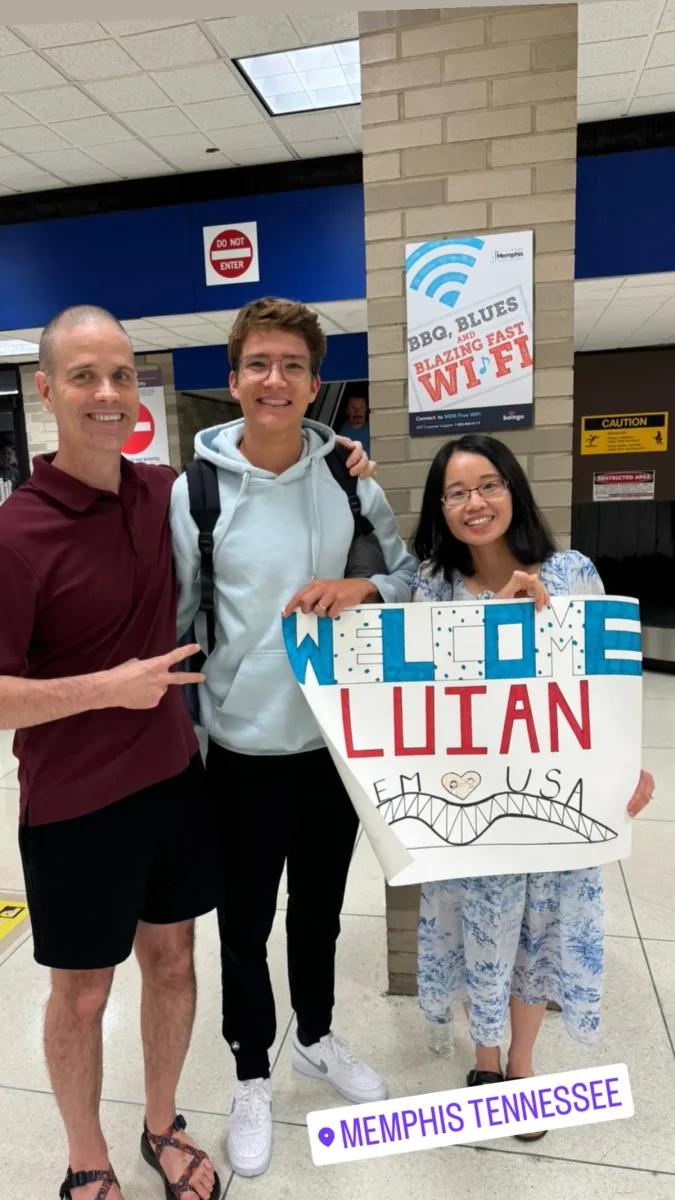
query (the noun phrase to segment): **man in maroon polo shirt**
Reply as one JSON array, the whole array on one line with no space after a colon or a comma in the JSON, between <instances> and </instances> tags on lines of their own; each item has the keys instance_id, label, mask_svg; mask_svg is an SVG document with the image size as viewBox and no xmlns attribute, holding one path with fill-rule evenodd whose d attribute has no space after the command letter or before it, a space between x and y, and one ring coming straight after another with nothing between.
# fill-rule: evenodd
<instances>
[{"instance_id":1,"label":"man in maroon polo shirt","mask_svg":"<svg viewBox=\"0 0 675 1200\"><path fill-rule=\"evenodd\" d=\"M52 1085L69 1136L69 1170L60 1196L77 1200L122 1200L98 1117L102 1083L102 1020L116 967L135 950L143 977L141 1018L146 1080L146 1111L141 1146L144 1157L184 1200L210 1200L220 1195L219 1179L205 1153L194 1146L175 1107L175 1094L194 1023L196 989L193 959L194 918L215 908L218 872L210 806L200 754L179 686L202 677L170 670L197 647L176 650L176 598L168 515L174 472L169 468L130 464L119 452L136 425L139 400L133 352L124 328L105 311L84 306L66 311L48 325L42 337L37 385L46 408L57 417L59 451L35 460L33 476L0 509L0 728L15 729L21 796L20 841L37 961L52 969L52 985L45 1023L45 1047ZM63 921L62 897L75 873L81 900ZM41 1154L40 1130L34 1130L35 1155Z\"/></svg>"}]
</instances>

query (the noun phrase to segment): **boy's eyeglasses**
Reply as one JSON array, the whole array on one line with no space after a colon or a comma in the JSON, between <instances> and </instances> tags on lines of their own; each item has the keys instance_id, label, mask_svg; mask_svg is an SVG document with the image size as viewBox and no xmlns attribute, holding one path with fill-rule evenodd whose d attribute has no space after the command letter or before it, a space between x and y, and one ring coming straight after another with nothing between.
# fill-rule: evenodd
<instances>
[{"instance_id":1,"label":"boy's eyeglasses","mask_svg":"<svg viewBox=\"0 0 675 1200\"><path fill-rule=\"evenodd\" d=\"M311 372L311 364L309 359L302 356L286 355L275 357L263 354L247 356L241 360L241 370L244 377L250 381L257 382L268 380L274 365L278 364L282 376L286 382L296 382L306 380Z\"/></svg>"}]
</instances>

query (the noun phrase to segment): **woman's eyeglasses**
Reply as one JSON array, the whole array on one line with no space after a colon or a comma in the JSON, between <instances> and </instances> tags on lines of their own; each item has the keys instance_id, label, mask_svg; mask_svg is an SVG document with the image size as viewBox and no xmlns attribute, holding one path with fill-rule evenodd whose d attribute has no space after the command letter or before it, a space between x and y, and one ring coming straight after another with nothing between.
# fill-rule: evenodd
<instances>
[{"instance_id":1,"label":"woman's eyeglasses","mask_svg":"<svg viewBox=\"0 0 675 1200\"><path fill-rule=\"evenodd\" d=\"M257 382L268 380L274 365L278 364L283 378L287 382L296 382L306 380L311 372L310 360L302 356L286 355L277 357L262 354L247 356L241 360L241 370L244 377L250 381Z\"/></svg>"},{"instance_id":2,"label":"woman's eyeglasses","mask_svg":"<svg viewBox=\"0 0 675 1200\"><path fill-rule=\"evenodd\" d=\"M452 488L443 495L441 502L445 508L455 508L465 505L470 499L473 492L477 492L484 500L494 500L504 495L508 488L507 482L500 478L485 481L477 487L469 489Z\"/></svg>"}]
</instances>

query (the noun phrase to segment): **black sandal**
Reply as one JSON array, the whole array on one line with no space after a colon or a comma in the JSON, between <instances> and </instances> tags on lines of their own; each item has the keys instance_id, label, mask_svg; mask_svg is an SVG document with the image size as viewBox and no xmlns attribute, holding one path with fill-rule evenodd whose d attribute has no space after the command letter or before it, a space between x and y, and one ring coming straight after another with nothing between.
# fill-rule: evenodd
<instances>
[{"instance_id":1,"label":"black sandal","mask_svg":"<svg viewBox=\"0 0 675 1200\"><path fill-rule=\"evenodd\" d=\"M141 1144L141 1153L145 1161L159 1173L164 1183L165 1191L165 1200L179 1200L190 1188L190 1181L200 1166L208 1157L207 1153L179 1141L172 1133L187 1129L186 1122L183 1115L179 1115L164 1135L157 1135L150 1132L145 1121ZM186 1170L179 1180L172 1184L168 1179L159 1161L161 1153L169 1147L193 1155ZM221 1188L220 1181L217 1173L215 1173L214 1185L209 1200L219 1200Z\"/></svg>"},{"instance_id":2,"label":"black sandal","mask_svg":"<svg viewBox=\"0 0 675 1200\"><path fill-rule=\"evenodd\" d=\"M72 1190L81 1188L96 1182L101 1182L101 1187L93 1200L106 1200L113 1185L119 1187L119 1183L112 1168L105 1170L72 1172L69 1166L66 1178L60 1189L60 1200L73 1200Z\"/></svg>"},{"instance_id":3,"label":"black sandal","mask_svg":"<svg viewBox=\"0 0 675 1200\"><path fill-rule=\"evenodd\" d=\"M466 1083L468 1087L480 1086L505 1082L502 1072L481 1071L477 1069L472 1069L467 1076Z\"/></svg>"},{"instance_id":4,"label":"black sandal","mask_svg":"<svg viewBox=\"0 0 675 1200\"><path fill-rule=\"evenodd\" d=\"M538 1132L527 1134L515 1134L513 1135L516 1140L520 1140L526 1142L534 1142L542 1139L547 1134L548 1130L542 1130ZM524 1080L524 1077L511 1077L505 1080L508 1082Z\"/></svg>"}]
</instances>

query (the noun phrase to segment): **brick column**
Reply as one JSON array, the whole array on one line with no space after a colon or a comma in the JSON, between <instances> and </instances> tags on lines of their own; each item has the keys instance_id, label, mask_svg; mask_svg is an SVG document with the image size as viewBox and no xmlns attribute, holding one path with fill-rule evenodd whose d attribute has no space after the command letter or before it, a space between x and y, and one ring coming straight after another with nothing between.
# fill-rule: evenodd
<instances>
[{"instance_id":1,"label":"brick column","mask_svg":"<svg viewBox=\"0 0 675 1200\"><path fill-rule=\"evenodd\" d=\"M574 252L576 180L577 5L563 4L490 8L364 12L359 14L363 104L363 158L365 199L371 426L374 456L380 464L379 478L397 514L404 537L414 529L429 464L446 437L408 437L405 340L404 243L427 238L533 229L535 252L535 412L533 429L500 435L518 456L533 484L534 492L562 546L569 546L571 520ZM390 991L412 994L416 991L416 925L419 889L386 889Z\"/></svg>"}]
</instances>

